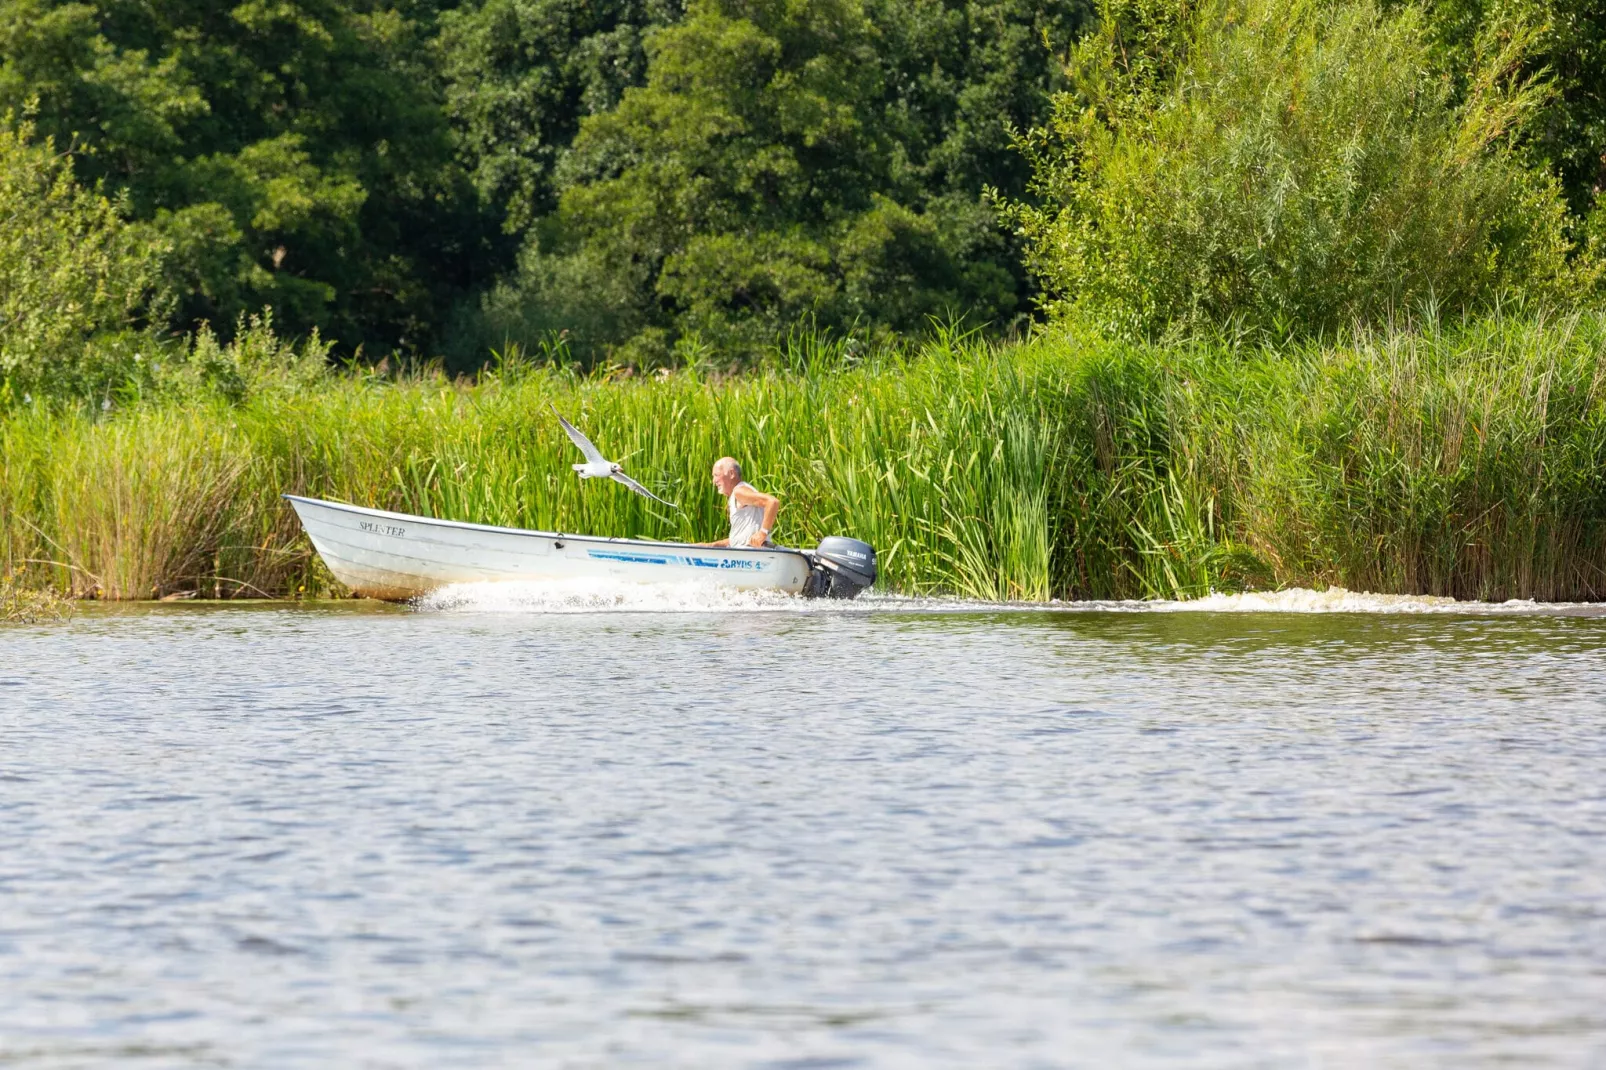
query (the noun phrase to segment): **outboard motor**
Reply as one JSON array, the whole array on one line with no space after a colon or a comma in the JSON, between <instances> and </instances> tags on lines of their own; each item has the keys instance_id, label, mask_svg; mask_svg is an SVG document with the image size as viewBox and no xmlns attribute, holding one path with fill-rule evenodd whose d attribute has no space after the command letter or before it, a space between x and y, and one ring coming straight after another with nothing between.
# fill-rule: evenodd
<instances>
[{"instance_id":1,"label":"outboard motor","mask_svg":"<svg viewBox=\"0 0 1606 1070\"><path fill-rule=\"evenodd\" d=\"M805 551L812 564L812 570L802 592L807 597L851 599L873 584L877 574L875 550L867 543L847 537L833 536L824 538L815 551Z\"/></svg>"}]
</instances>

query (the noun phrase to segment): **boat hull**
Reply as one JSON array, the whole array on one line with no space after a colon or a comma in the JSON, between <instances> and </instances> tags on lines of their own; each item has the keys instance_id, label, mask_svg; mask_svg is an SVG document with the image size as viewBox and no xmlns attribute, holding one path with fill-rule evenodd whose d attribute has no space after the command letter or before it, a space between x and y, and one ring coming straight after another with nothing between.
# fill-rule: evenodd
<instances>
[{"instance_id":1,"label":"boat hull","mask_svg":"<svg viewBox=\"0 0 1606 1070\"><path fill-rule=\"evenodd\" d=\"M463 523L384 511L284 494L295 510L307 535L333 575L358 595L388 600L407 600L455 583L590 579L594 578L666 584L691 583L740 589L768 589L796 593L803 589L812 565L801 551L781 548L708 548L690 544L592 537Z\"/></svg>"}]
</instances>

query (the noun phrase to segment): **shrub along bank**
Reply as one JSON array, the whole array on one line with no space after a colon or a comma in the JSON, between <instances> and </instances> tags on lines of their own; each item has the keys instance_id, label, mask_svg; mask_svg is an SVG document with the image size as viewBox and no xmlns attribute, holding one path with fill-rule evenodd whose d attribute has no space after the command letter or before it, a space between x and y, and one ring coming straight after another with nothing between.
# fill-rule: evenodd
<instances>
[{"instance_id":1,"label":"shrub along bank","mask_svg":"<svg viewBox=\"0 0 1606 1070\"><path fill-rule=\"evenodd\" d=\"M727 451L743 459L754 482L784 499L780 538L805 547L827 533L854 533L879 547L888 590L1001 599L1188 597L1214 590L1306 585L1477 598L1597 599L1606 597L1606 315L1582 314L1555 319L1489 318L1454 327L1361 332L1341 344L1271 348L1210 344L1158 348L1066 334L998 348L948 335L913 353L884 352L855 364L844 347L800 337L761 373L726 380L686 370L662 378L614 380L511 360L473 384L425 374L397 379L334 373L247 330L248 346L206 347L141 400L64 410L24 404L0 419L0 570L74 595L137 600L188 591L218 597L338 594L278 494L289 491L402 511L506 525L672 539L708 539L722 533L723 504L706 484L710 460ZM577 421L645 483L686 507L676 514L612 485L580 484L549 402Z\"/></svg>"}]
</instances>

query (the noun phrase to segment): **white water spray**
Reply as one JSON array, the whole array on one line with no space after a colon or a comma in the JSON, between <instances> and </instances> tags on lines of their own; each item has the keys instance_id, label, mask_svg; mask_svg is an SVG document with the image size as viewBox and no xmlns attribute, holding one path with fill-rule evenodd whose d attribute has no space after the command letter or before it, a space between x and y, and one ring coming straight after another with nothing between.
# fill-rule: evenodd
<instances>
[{"instance_id":1,"label":"white water spray","mask_svg":"<svg viewBox=\"0 0 1606 1070\"><path fill-rule=\"evenodd\" d=\"M1297 588L1274 592L1256 592L1233 594L1213 594L1193 600L1140 603L1144 607L1160 612L1265 613L1321 614L1326 613L1524 615L1591 612L1602 608L1580 603L1548 603L1515 599L1500 603L1457 600L1443 596L1375 594L1351 591L1341 587L1331 587L1321 591Z\"/></svg>"},{"instance_id":2,"label":"white water spray","mask_svg":"<svg viewBox=\"0 0 1606 1070\"><path fill-rule=\"evenodd\" d=\"M912 597L867 592L853 601L811 600L770 590L742 590L698 584L652 584L600 578L578 578L569 580L493 582L450 585L414 601L414 608L428 612L575 614L609 612L632 613L974 613L978 612L1195 613L1551 615L1606 615L1606 606L1514 600L1501 603L1462 601L1444 597L1370 594L1335 587L1320 591L1298 588L1275 592L1216 594L1186 601L1137 600L1034 603L997 603L948 598Z\"/></svg>"}]
</instances>

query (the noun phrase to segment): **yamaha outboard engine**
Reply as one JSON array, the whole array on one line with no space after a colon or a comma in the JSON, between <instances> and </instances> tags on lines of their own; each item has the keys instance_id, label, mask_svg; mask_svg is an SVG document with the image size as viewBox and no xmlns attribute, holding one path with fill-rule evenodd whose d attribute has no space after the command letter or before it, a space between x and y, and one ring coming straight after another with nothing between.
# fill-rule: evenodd
<instances>
[{"instance_id":1,"label":"yamaha outboard engine","mask_svg":"<svg viewBox=\"0 0 1606 1070\"><path fill-rule=\"evenodd\" d=\"M804 596L850 599L855 597L863 590L873 585L877 574L875 550L868 543L845 537L833 536L824 538L816 550L806 553L812 563L812 570L803 590Z\"/></svg>"}]
</instances>

